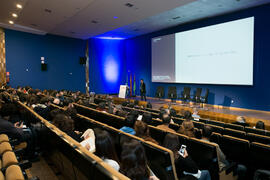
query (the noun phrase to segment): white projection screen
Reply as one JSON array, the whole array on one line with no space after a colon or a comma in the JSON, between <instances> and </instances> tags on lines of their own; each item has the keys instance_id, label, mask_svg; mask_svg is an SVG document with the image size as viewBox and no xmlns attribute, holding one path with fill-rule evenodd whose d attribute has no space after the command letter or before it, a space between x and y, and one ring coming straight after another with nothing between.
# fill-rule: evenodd
<instances>
[{"instance_id":1,"label":"white projection screen","mask_svg":"<svg viewBox=\"0 0 270 180\"><path fill-rule=\"evenodd\" d=\"M243 19L228 22L191 30L163 36L152 38L152 82L185 83L208 84L241 85L253 85L253 57L254 35L254 17L251 17Z\"/></svg>"}]
</instances>

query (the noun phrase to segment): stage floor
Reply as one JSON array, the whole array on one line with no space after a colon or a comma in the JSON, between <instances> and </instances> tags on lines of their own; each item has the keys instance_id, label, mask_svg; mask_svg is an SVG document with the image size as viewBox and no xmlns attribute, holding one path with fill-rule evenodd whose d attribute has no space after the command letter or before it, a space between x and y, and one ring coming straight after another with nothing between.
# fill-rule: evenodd
<instances>
[{"instance_id":1,"label":"stage floor","mask_svg":"<svg viewBox=\"0 0 270 180\"><path fill-rule=\"evenodd\" d=\"M226 114L231 114L235 115L248 117L253 118L266 120L270 120L270 111L264 111L248 109L231 107L220 106L207 104L205 106L207 109L209 111ZM154 109L158 109L166 104L168 105L171 101L172 100L166 99L160 99L160 100L156 98L147 97L147 101L151 103L153 108ZM177 102L172 103L172 105L179 106L183 106L181 102L177 101ZM140 97L139 96L130 98L131 99L135 99L140 100ZM192 106L193 105L189 106L192 107Z\"/></svg>"}]
</instances>

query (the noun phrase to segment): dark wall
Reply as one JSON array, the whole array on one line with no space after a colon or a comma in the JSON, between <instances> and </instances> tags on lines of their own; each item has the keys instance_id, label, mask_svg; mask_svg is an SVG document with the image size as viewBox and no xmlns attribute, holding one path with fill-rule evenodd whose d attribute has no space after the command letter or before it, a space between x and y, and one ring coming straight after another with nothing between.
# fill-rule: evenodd
<instances>
[{"instance_id":1,"label":"dark wall","mask_svg":"<svg viewBox=\"0 0 270 180\"><path fill-rule=\"evenodd\" d=\"M6 64L7 72L10 72L10 83L11 87L31 85L33 88L46 89L64 89L85 91L85 73L84 66L79 64L79 57L85 54L86 41L82 40L51 35L46 35L44 36L10 30L5 30L6 46ZM41 57L45 57L45 61L48 65L47 71L41 71Z\"/></svg>"},{"instance_id":2,"label":"dark wall","mask_svg":"<svg viewBox=\"0 0 270 180\"><path fill-rule=\"evenodd\" d=\"M154 96L157 86L164 86L167 94L167 90L169 86L176 86L179 94L183 89L184 86L188 86L192 87L192 91L194 91L196 87L209 88L210 90L209 103L214 104L220 104L230 106L262 110L270 110L270 85L269 81L270 75L270 23L269 19L270 15L270 5L265 5L259 7L221 16L207 19L182 25L150 34L126 40L125 42L127 70L134 72L138 78L142 78L145 80L147 87L147 96ZM254 86L241 86L219 85L181 84L157 83L151 83L151 38L172 33L193 29L215 24L248 17L255 16L254 63ZM230 73L229 68L227 73Z\"/></svg>"}]
</instances>

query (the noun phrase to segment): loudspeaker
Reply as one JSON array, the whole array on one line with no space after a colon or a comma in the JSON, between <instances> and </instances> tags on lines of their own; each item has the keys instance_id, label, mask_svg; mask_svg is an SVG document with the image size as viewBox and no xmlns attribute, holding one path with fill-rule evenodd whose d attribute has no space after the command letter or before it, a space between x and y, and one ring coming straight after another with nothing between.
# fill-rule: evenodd
<instances>
[{"instance_id":1,"label":"loudspeaker","mask_svg":"<svg viewBox=\"0 0 270 180\"><path fill-rule=\"evenodd\" d=\"M43 63L45 64L41 64L41 71L46 71L47 69L47 64Z\"/></svg>"},{"instance_id":2,"label":"loudspeaker","mask_svg":"<svg viewBox=\"0 0 270 180\"><path fill-rule=\"evenodd\" d=\"M81 65L86 64L86 62L87 58L85 57L80 57L79 60L79 64L83 64Z\"/></svg>"}]
</instances>

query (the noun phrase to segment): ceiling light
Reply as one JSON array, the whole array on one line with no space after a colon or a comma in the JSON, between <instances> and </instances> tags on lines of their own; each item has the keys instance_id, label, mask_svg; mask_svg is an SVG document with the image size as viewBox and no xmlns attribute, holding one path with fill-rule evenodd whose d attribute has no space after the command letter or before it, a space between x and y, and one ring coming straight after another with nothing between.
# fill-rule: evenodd
<instances>
[{"instance_id":1,"label":"ceiling light","mask_svg":"<svg viewBox=\"0 0 270 180\"><path fill-rule=\"evenodd\" d=\"M12 16L16 18L18 17L18 15L14 13L12 13Z\"/></svg>"},{"instance_id":2,"label":"ceiling light","mask_svg":"<svg viewBox=\"0 0 270 180\"><path fill-rule=\"evenodd\" d=\"M10 24L14 24L14 22L13 21L9 21Z\"/></svg>"},{"instance_id":3,"label":"ceiling light","mask_svg":"<svg viewBox=\"0 0 270 180\"><path fill-rule=\"evenodd\" d=\"M125 6L129 7L133 7L134 5L130 3L126 3Z\"/></svg>"},{"instance_id":4,"label":"ceiling light","mask_svg":"<svg viewBox=\"0 0 270 180\"><path fill-rule=\"evenodd\" d=\"M119 17L115 16L114 15L114 19L117 19Z\"/></svg>"},{"instance_id":5,"label":"ceiling light","mask_svg":"<svg viewBox=\"0 0 270 180\"><path fill-rule=\"evenodd\" d=\"M22 9L22 5L21 4L17 4L16 7L20 9Z\"/></svg>"},{"instance_id":6,"label":"ceiling light","mask_svg":"<svg viewBox=\"0 0 270 180\"><path fill-rule=\"evenodd\" d=\"M95 24L99 23L95 20L92 20L91 23Z\"/></svg>"}]
</instances>

